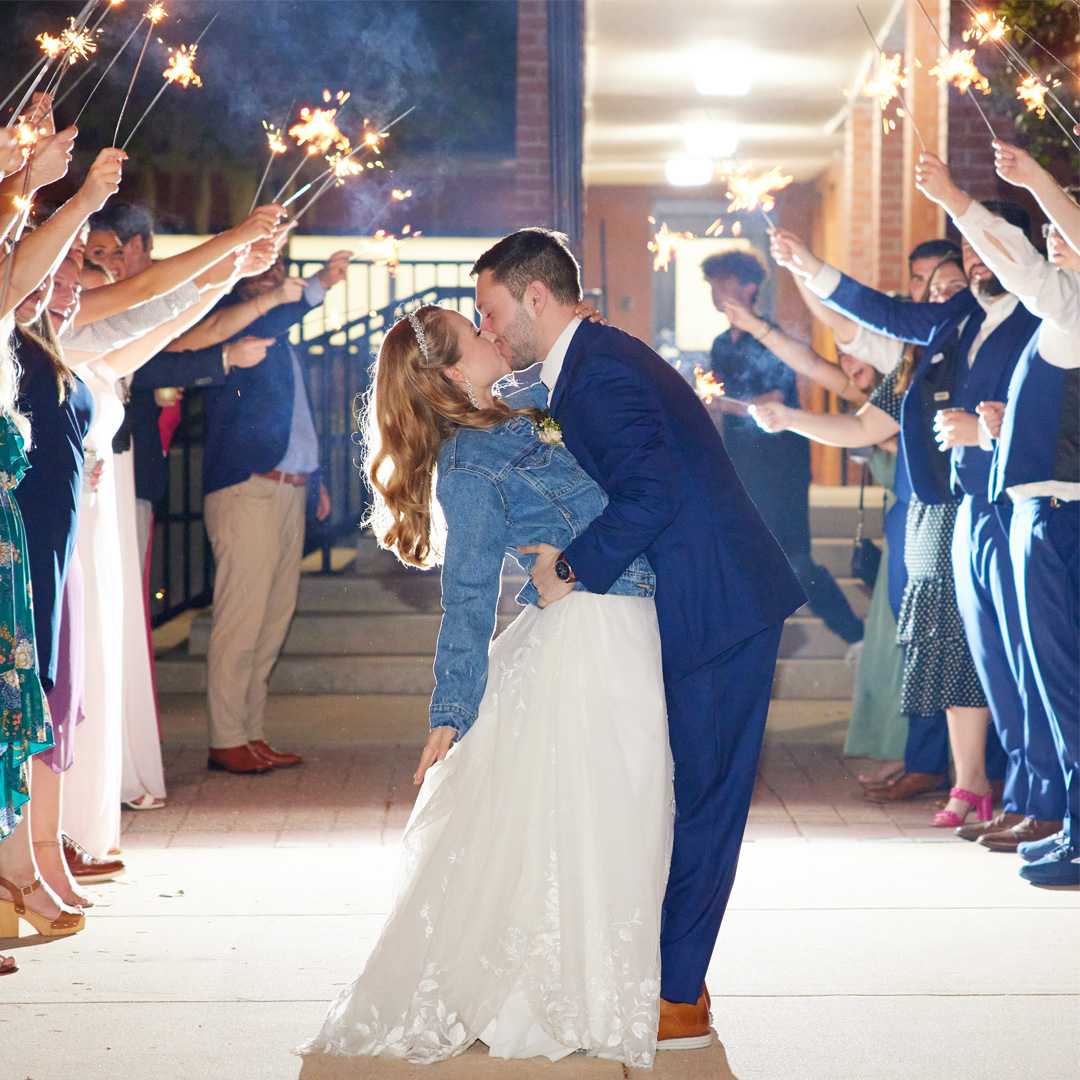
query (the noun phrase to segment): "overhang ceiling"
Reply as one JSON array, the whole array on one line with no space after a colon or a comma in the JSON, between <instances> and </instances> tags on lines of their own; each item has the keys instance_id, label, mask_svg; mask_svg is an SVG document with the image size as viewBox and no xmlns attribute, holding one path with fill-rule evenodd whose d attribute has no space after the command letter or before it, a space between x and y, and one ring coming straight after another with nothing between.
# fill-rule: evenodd
<instances>
[{"instance_id":1,"label":"overhang ceiling","mask_svg":"<svg viewBox=\"0 0 1080 1080\"><path fill-rule=\"evenodd\" d=\"M844 138L836 120L846 105L842 90L866 70L874 49L851 0L586 0L586 109L584 175L588 184L665 184L665 162L691 157L684 140L687 131L734 128L739 138L737 157L763 170L778 164L798 180L811 179L829 164ZM722 76L746 67L751 85L745 96L704 96L695 88L695 72L703 66ZM880 41L902 5L902 0L860 0L859 5Z\"/></svg>"}]
</instances>

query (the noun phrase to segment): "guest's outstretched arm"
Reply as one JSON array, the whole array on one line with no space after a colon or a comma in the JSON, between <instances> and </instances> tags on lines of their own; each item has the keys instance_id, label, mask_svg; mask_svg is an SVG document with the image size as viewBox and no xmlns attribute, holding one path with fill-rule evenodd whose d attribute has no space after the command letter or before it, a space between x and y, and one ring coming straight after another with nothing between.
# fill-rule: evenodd
<instances>
[{"instance_id":1,"label":"guest's outstretched arm","mask_svg":"<svg viewBox=\"0 0 1080 1080\"><path fill-rule=\"evenodd\" d=\"M1036 199L1046 215L1074 250L1080 255L1080 207L1072 197L1058 185L1051 175L1020 148L994 140L996 172L1008 183L1028 189Z\"/></svg>"},{"instance_id":2,"label":"guest's outstretched arm","mask_svg":"<svg viewBox=\"0 0 1080 1080\"><path fill-rule=\"evenodd\" d=\"M856 414L813 413L779 404L766 404L752 407L751 414L762 429L770 433L792 431L825 445L844 447L856 447L877 445L899 433L901 427L891 416L873 404L867 402Z\"/></svg>"}]
</instances>

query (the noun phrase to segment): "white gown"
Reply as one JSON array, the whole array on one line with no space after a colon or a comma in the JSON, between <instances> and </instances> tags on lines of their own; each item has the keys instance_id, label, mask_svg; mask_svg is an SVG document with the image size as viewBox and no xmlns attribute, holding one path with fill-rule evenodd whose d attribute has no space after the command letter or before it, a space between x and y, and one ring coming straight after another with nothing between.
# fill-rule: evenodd
<instances>
[{"instance_id":1,"label":"white gown","mask_svg":"<svg viewBox=\"0 0 1080 1080\"><path fill-rule=\"evenodd\" d=\"M96 408L94 421L84 443L86 449L96 451L105 468L94 500L83 497L76 545L83 568L84 592L85 663L84 720L75 730L73 764L65 775L62 805L62 829L93 856L100 858L119 845L122 744L123 660L123 606L119 601L123 579L117 499L117 478L113 463L112 440L123 419L124 409L113 370L101 359L78 367L78 373L93 394Z\"/></svg>"},{"instance_id":2,"label":"white gown","mask_svg":"<svg viewBox=\"0 0 1080 1080\"><path fill-rule=\"evenodd\" d=\"M117 503L123 594L123 631L124 679L122 713L122 771L121 800L130 802L148 794L156 798L164 798L166 794L158 722L158 718L147 633L143 579L144 557L137 537L134 454L129 451L112 456L117 485Z\"/></svg>"},{"instance_id":3,"label":"white gown","mask_svg":"<svg viewBox=\"0 0 1080 1080\"><path fill-rule=\"evenodd\" d=\"M491 646L487 689L474 726L426 776L403 838L399 878L392 912L361 976L332 1004L320 1034L302 1049L352 1055L386 1054L427 1063L458 1055L479 1037L496 1057L562 1057L579 1049L641 1068L652 1064L658 1023L660 914L669 864L674 803L657 623L652 600L577 592L545 609L528 607Z\"/></svg>"}]
</instances>

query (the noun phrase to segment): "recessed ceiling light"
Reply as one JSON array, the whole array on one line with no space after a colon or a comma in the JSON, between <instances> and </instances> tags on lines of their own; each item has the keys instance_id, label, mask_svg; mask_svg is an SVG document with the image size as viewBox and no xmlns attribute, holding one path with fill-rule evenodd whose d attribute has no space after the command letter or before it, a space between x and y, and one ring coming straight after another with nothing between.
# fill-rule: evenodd
<instances>
[{"instance_id":1,"label":"recessed ceiling light","mask_svg":"<svg viewBox=\"0 0 1080 1080\"><path fill-rule=\"evenodd\" d=\"M715 170L715 166L712 158L684 158L668 160L664 168L667 181L671 186L684 187L704 186L712 180Z\"/></svg>"},{"instance_id":2,"label":"recessed ceiling light","mask_svg":"<svg viewBox=\"0 0 1080 1080\"><path fill-rule=\"evenodd\" d=\"M704 96L746 96L751 88L751 72L749 60L734 54L729 48L719 50L708 50L698 53L694 59L694 81L697 92Z\"/></svg>"},{"instance_id":3,"label":"recessed ceiling light","mask_svg":"<svg viewBox=\"0 0 1080 1080\"><path fill-rule=\"evenodd\" d=\"M684 125L684 144L687 152L694 157L718 159L734 157L738 146L738 132L735 126L707 124Z\"/></svg>"}]
</instances>

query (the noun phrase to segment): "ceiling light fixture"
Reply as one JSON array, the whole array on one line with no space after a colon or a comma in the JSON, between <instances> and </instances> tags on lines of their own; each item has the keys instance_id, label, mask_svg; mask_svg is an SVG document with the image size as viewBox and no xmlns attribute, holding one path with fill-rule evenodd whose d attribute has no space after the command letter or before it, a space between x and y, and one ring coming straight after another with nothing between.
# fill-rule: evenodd
<instances>
[{"instance_id":1,"label":"ceiling light fixture","mask_svg":"<svg viewBox=\"0 0 1080 1080\"><path fill-rule=\"evenodd\" d=\"M737 129L732 125L700 124L684 125L684 144L687 151L692 157L720 159L733 157L737 151L739 139Z\"/></svg>"},{"instance_id":2,"label":"ceiling light fixture","mask_svg":"<svg viewBox=\"0 0 1080 1080\"><path fill-rule=\"evenodd\" d=\"M664 170L667 181L671 186L680 187L691 187L704 186L712 181L715 170L714 161L710 158L684 158L668 160L665 164Z\"/></svg>"},{"instance_id":3,"label":"ceiling light fixture","mask_svg":"<svg viewBox=\"0 0 1080 1080\"><path fill-rule=\"evenodd\" d=\"M749 61L745 58L734 54L730 48L703 51L694 58L693 68L694 82L697 92L704 96L746 96L751 90L751 70Z\"/></svg>"}]
</instances>

